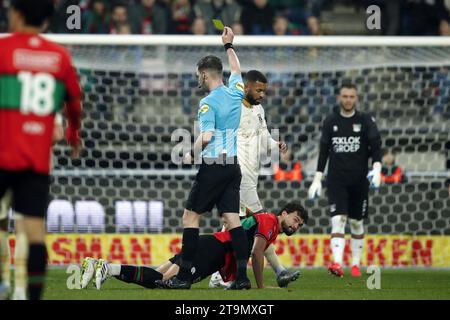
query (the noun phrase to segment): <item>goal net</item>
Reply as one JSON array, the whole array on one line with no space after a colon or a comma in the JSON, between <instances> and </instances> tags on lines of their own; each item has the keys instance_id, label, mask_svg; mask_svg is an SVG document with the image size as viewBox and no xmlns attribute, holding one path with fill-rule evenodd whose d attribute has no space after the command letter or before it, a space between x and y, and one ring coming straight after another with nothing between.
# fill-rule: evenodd
<instances>
[{"instance_id":1,"label":"goal net","mask_svg":"<svg viewBox=\"0 0 450 320\"><path fill-rule=\"evenodd\" d=\"M295 266L319 266L328 264L331 254L329 246L330 220L326 196L314 202L307 201L307 190L316 164L321 123L336 105L337 89L342 82L351 81L357 85L360 99L359 109L374 115L381 133L383 146L396 152L396 162L405 172L405 182L396 184L385 184L377 191L371 191L368 218L365 222L367 235L363 263L390 266L420 266L449 267L450 215L449 179L450 117L450 40L441 38L317 37L237 37L235 46L244 72L254 68L264 72L270 82L264 106L269 127L277 130L293 152L293 160L301 163L303 173L301 181L274 181L271 165L261 168L259 194L265 208L275 211L288 201L298 200L304 203L310 211L311 221L294 237L281 237L277 244L277 250L285 264ZM121 261L157 264L179 250L183 208L196 171L196 167L174 164L171 153L178 142L173 136L174 130L181 129L194 133L198 102L205 95L197 87L195 72L196 62L205 55L212 54L221 57L227 70L226 56L218 37L138 36L49 36L66 46L73 56L85 95L84 102L83 138L85 147L80 160L70 160L67 146L60 144L55 147L53 179L47 223L52 245L51 260L55 263L72 263L89 254L107 257ZM211 233L222 227L217 213L204 214L201 224L201 233ZM346 263L350 253L349 248L346 252Z\"/></svg>"}]
</instances>

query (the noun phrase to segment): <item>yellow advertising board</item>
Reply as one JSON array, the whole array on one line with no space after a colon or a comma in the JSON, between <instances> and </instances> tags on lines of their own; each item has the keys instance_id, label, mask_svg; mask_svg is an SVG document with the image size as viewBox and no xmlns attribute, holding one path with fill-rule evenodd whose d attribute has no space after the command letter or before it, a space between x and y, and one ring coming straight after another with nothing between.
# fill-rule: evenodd
<instances>
[{"instance_id":1,"label":"yellow advertising board","mask_svg":"<svg viewBox=\"0 0 450 320\"><path fill-rule=\"evenodd\" d=\"M125 264L140 264L156 266L166 261L175 254L179 252L181 247L181 234L48 234L47 239L47 246L50 264L66 264L79 263L84 257L89 256L107 259L108 261ZM362 260L362 265L399 266L440 267L450 267L450 236L417 236L395 235L366 235ZM298 235L288 236L280 235L275 243L276 251L285 267L303 267L308 266L315 267L326 266L330 264L332 258L329 235ZM344 255L344 264L348 266L351 262L350 240L348 237ZM13 257L15 239L11 236L10 243Z\"/></svg>"}]
</instances>

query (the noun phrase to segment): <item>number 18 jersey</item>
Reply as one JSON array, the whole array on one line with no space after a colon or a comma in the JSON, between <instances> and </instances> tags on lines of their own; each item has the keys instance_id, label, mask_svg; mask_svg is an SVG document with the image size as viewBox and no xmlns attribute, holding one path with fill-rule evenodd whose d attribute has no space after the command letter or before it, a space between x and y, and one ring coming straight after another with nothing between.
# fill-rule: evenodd
<instances>
[{"instance_id":1,"label":"number 18 jersey","mask_svg":"<svg viewBox=\"0 0 450 320\"><path fill-rule=\"evenodd\" d=\"M0 39L0 169L11 171L31 170L38 173L48 174L50 170L50 162L52 143L52 137L55 113L61 110L66 102L66 112L69 122L69 132L77 134L67 137L72 144L77 143L81 114L81 90L76 72L72 64L70 56L66 49L38 35L16 33Z\"/></svg>"}]
</instances>

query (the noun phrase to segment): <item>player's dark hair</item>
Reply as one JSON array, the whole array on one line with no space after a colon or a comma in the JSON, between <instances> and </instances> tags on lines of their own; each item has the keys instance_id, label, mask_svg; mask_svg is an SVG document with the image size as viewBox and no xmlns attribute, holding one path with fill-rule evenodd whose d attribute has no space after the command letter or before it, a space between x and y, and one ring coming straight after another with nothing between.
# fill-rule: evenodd
<instances>
[{"instance_id":1,"label":"player's dark hair","mask_svg":"<svg viewBox=\"0 0 450 320\"><path fill-rule=\"evenodd\" d=\"M36 27L41 27L47 20L51 18L55 11L54 3L53 0L12 0L11 7L19 12L23 15L26 25Z\"/></svg>"},{"instance_id":2,"label":"player's dark hair","mask_svg":"<svg viewBox=\"0 0 450 320\"><path fill-rule=\"evenodd\" d=\"M350 82L344 82L340 87L339 91L340 91L344 88L349 89L355 89L353 90L357 91L357 89L356 85Z\"/></svg>"},{"instance_id":3,"label":"player's dark hair","mask_svg":"<svg viewBox=\"0 0 450 320\"><path fill-rule=\"evenodd\" d=\"M212 55L209 55L204 57L198 61L197 66L199 72L207 70L213 71L219 74L222 74L223 68L221 59L216 56Z\"/></svg>"},{"instance_id":4,"label":"player's dark hair","mask_svg":"<svg viewBox=\"0 0 450 320\"><path fill-rule=\"evenodd\" d=\"M291 203L287 203L279 212L278 215L279 215L284 211L286 211L289 215L289 213L296 212L299 217L303 219L305 225L306 224L307 224L309 218L308 213L308 211L298 202L289 202Z\"/></svg>"},{"instance_id":5,"label":"player's dark hair","mask_svg":"<svg viewBox=\"0 0 450 320\"><path fill-rule=\"evenodd\" d=\"M259 71L255 70L251 70L247 72L245 76L246 82L260 82L265 84L268 82L266 76L262 73Z\"/></svg>"}]
</instances>

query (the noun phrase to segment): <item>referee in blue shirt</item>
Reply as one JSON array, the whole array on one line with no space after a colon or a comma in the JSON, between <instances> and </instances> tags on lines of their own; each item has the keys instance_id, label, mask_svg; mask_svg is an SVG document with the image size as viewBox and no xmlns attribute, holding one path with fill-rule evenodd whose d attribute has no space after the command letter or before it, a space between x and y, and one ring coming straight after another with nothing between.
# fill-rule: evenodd
<instances>
[{"instance_id":1,"label":"referee in blue shirt","mask_svg":"<svg viewBox=\"0 0 450 320\"><path fill-rule=\"evenodd\" d=\"M201 153L202 162L189 195L183 217L183 234L180 269L179 273L174 277L165 281L157 281L160 287L172 289L189 289L192 283L193 263L196 255L204 255L209 253L197 251L199 235L199 226L201 214L210 211L216 206L220 215L224 218L230 232L232 240L232 249L235 255L237 266L237 278L231 289L239 290L244 289L250 289L251 285L246 273L249 252L247 239L239 218L239 207L240 201L239 194L241 178L241 173L237 158L237 131L240 125L241 103L244 96L244 87L241 75L240 64L232 45L234 34L230 27L225 27L222 35L222 39L228 58L231 70L228 87L223 84L223 69L221 60L215 56L205 56L197 64L198 87L207 90L210 94L200 101L198 112L201 133L194 145L194 149L184 157L184 162L192 163L195 154Z\"/></svg>"}]
</instances>

